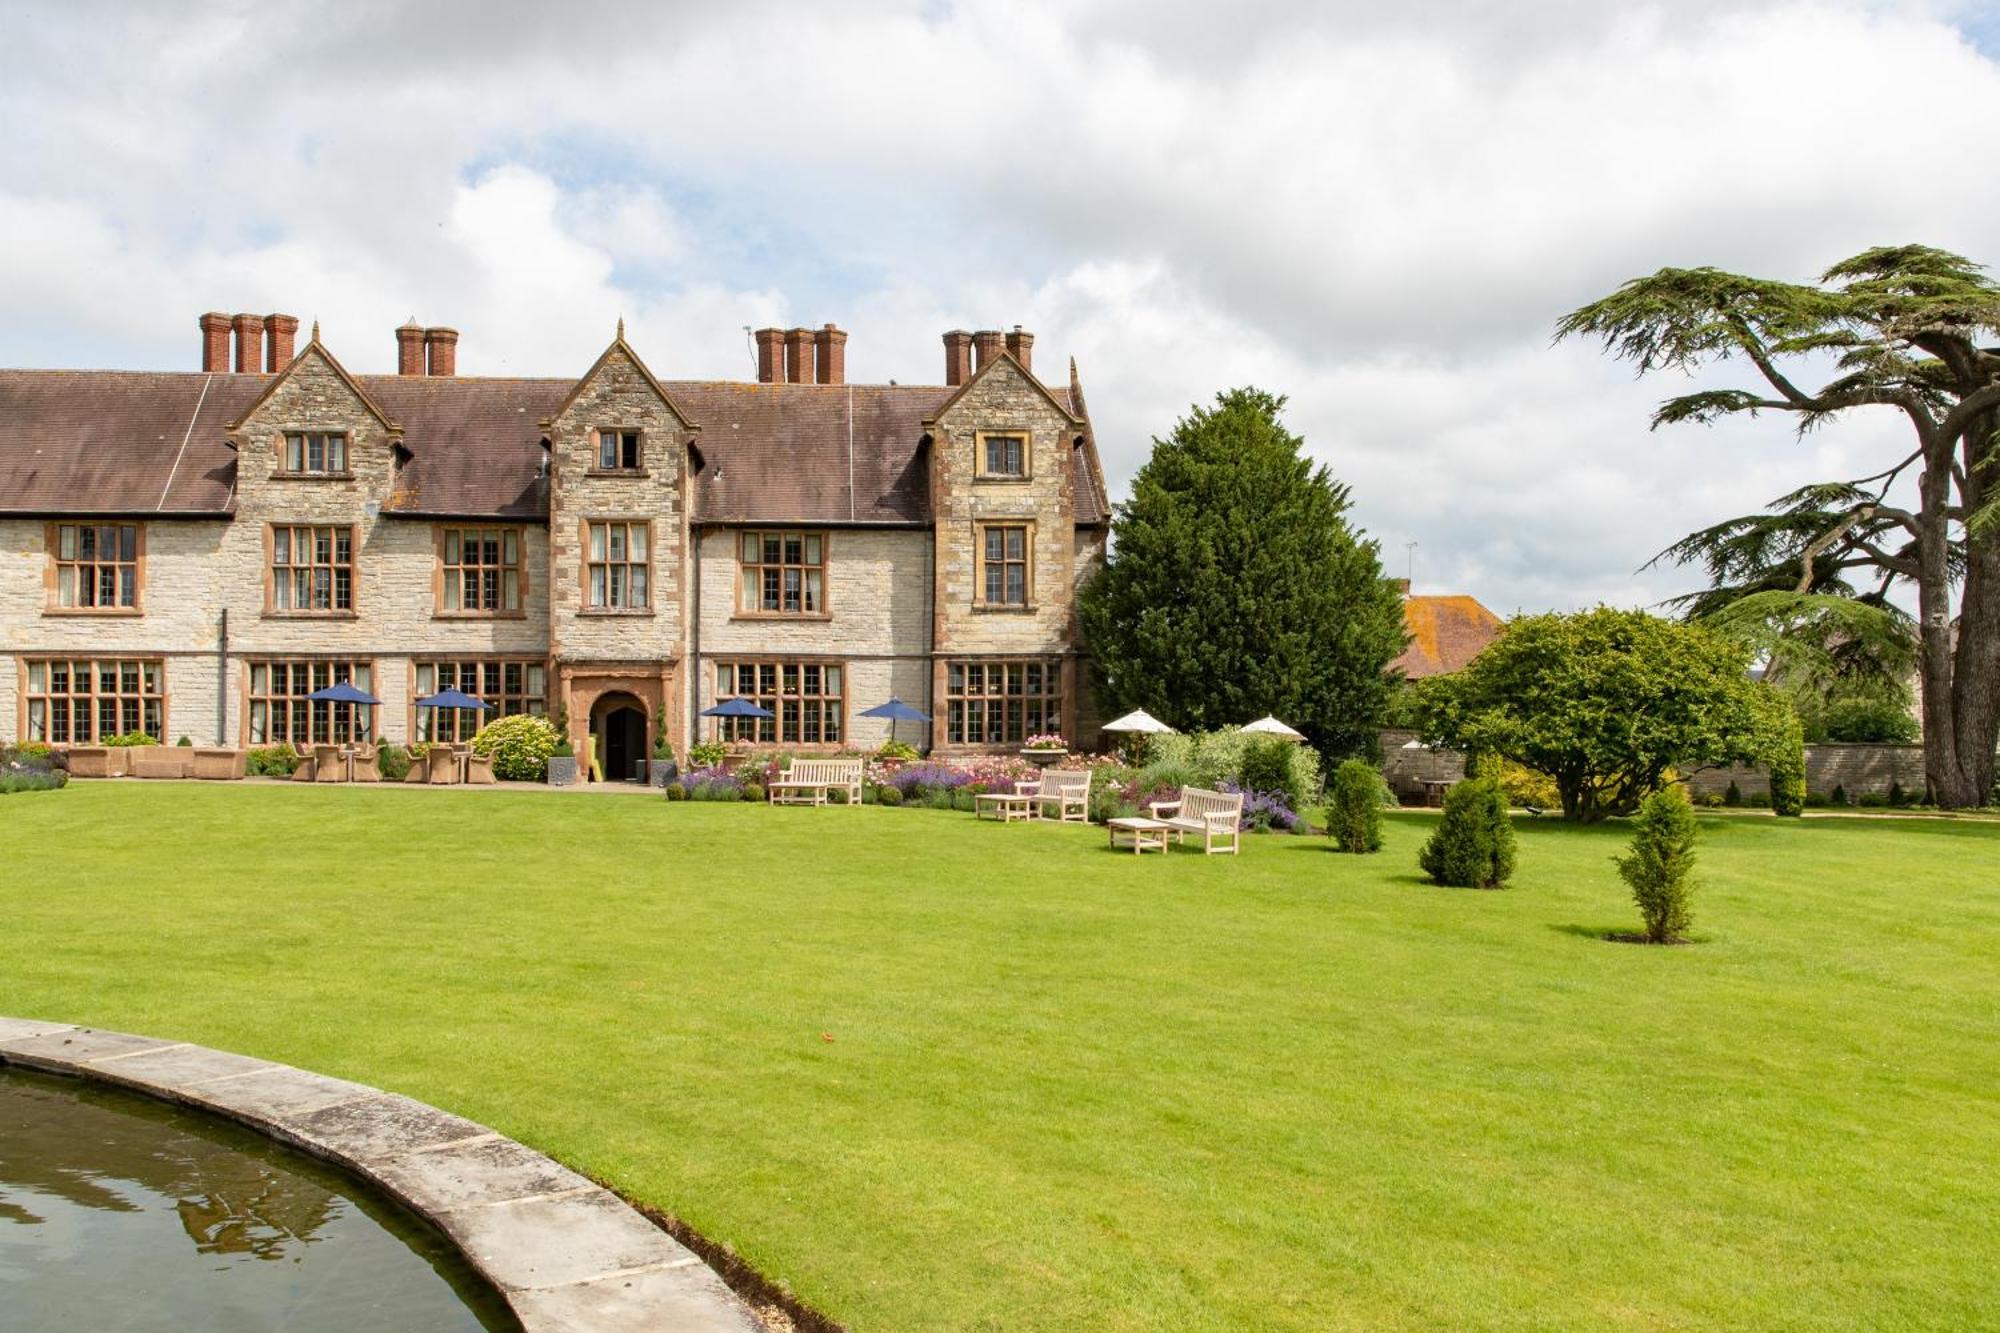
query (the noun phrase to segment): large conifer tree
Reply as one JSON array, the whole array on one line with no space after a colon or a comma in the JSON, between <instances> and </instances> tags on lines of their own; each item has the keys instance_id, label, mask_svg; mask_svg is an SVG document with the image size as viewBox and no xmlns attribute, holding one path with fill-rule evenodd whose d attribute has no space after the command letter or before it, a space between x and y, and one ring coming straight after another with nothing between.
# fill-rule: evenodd
<instances>
[{"instance_id":1,"label":"large conifer tree","mask_svg":"<svg viewBox=\"0 0 2000 1333\"><path fill-rule=\"evenodd\" d=\"M1116 517L1114 552L1080 597L1079 616L1106 714L1141 706L1184 730L1239 725L1270 712L1290 722L1329 756L1370 752L1393 682L1386 668L1406 644L1400 596L1383 575L1376 546L1347 523L1348 490L1301 453L1302 441L1280 423L1285 400L1251 387L1220 393L1211 408L1194 407L1155 448Z\"/></svg>"}]
</instances>

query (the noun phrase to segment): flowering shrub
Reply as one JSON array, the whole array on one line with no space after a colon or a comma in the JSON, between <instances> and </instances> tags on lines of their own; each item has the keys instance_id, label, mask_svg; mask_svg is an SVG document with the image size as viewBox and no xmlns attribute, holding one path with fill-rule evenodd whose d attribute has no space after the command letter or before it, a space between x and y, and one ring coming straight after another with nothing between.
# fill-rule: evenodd
<instances>
[{"instance_id":1,"label":"flowering shrub","mask_svg":"<svg viewBox=\"0 0 2000 1333\"><path fill-rule=\"evenodd\" d=\"M547 761L556 751L559 738L556 727L545 717L529 714L517 714L489 723L476 734L471 744L473 754L492 757L495 778L511 781L542 781Z\"/></svg>"},{"instance_id":2,"label":"flowering shrub","mask_svg":"<svg viewBox=\"0 0 2000 1333\"><path fill-rule=\"evenodd\" d=\"M1040 733L1028 737L1024 743L1024 748L1035 749L1066 750L1068 746L1066 741L1060 733Z\"/></svg>"},{"instance_id":3,"label":"flowering shrub","mask_svg":"<svg viewBox=\"0 0 2000 1333\"><path fill-rule=\"evenodd\" d=\"M57 766L48 746L30 742L11 748L0 745L0 795L18 792L61 789L68 781L68 773Z\"/></svg>"},{"instance_id":4,"label":"flowering shrub","mask_svg":"<svg viewBox=\"0 0 2000 1333\"><path fill-rule=\"evenodd\" d=\"M743 801L748 784L742 775L725 771L719 767L697 768L681 776L681 781L688 799L698 801Z\"/></svg>"},{"instance_id":5,"label":"flowering shrub","mask_svg":"<svg viewBox=\"0 0 2000 1333\"><path fill-rule=\"evenodd\" d=\"M892 738L883 742L873 755L874 759L885 762L910 762L918 759L919 753L916 747L909 743Z\"/></svg>"},{"instance_id":6,"label":"flowering shrub","mask_svg":"<svg viewBox=\"0 0 2000 1333\"><path fill-rule=\"evenodd\" d=\"M112 748L129 748L158 745L160 741L145 732L139 730L101 738L99 742L101 746Z\"/></svg>"},{"instance_id":7,"label":"flowering shrub","mask_svg":"<svg viewBox=\"0 0 2000 1333\"><path fill-rule=\"evenodd\" d=\"M721 764L727 753L727 746L721 741L696 742L688 748L688 762L691 767L698 769L715 768Z\"/></svg>"},{"instance_id":8,"label":"flowering shrub","mask_svg":"<svg viewBox=\"0 0 2000 1333\"><path fill-rule=\"evenodd\" d=\"M1245 831L1260 831L1277 830L1296 833L1306 832L1306 824L1288 804L1283 793L1244 792L1244 805L1238 829ZM1232 783L1224 782L1219 788L1226 793L1238 790Z\"/></svg>"}]
</instances>

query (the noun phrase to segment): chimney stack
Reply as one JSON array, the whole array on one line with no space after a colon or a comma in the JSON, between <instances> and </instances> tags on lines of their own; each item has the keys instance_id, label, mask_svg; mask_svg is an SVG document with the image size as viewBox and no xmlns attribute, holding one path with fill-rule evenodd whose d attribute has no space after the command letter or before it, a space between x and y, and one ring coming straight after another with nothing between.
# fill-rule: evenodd
<instances>
[{"instance_id":1,"label":"chimney stack","mask_svg":"<svg viewBox=\"0 0 2000 1333\"><path fill-rule=\"evenodd\" d=\"M848 335L830 322L815 334L816 358L816 380L822 384L844 384L844 346Z\"/></svg>"},{"instance_id":2,"label":"chimney stack","mask_svg":"<svg viewBox=\"0 0 2000 1333\"><path fill-rule=\"evenodd\" d=\"M1003 334L997 330L984 330L973 333L974 365L975 371L982 368L1001 353L1004 343Z\"/></svg>"},{"instance_id":3,"label":"chimney stack","mask_svg":"<svg viewBox=\"0 0 2000 1333\"><path fill-rule=\"evenodd\" d=\"M459 336L457 330L446 327L435 327L424 330L424 338L429 376L455 377L455 364L456 346Z\"/></svg>"},{"instance_id":4,"label":"chimney stack","mask_svg":"<svg viewBox=\"0 0 2000 1333\"><path fill-rule=\"evenodd\" d=\"M777 383L783 379L783 365L785 334L783 329L768 327L756 331L754 335L757 352L757 378L759 383Z\"/></svg>"},{"instance_id":5,"label":"chimney stack","mask_svg":"<svg viewBox=\"0 0 2000 1333\"><path fill-rule=\"evenodd\" d=\"M395 330L398 347L398 376L421 376L425 373L424 358L424 330L412 319Z\"/></svg>"},{"instance_id":6,"label":"chimney stack","mask_svg":"<svg viewBox=\"0 0 2000 1333\"><path fill-rule=\"evenodd\" d=\"M202 334L201 370L205 373L227 373L229 369L230 343L230 320L227 314L219 312L209 312L200 315L198 321Z\"/></svg>"},{"instance_id":7,"label":"chimney stack","mask_svg":"<svg viewBox=\"0 0 2000 1333\"><path fill-rule=\"evenodd\" d=\"M262 368L264 358L263 335L263 317L253 314L237 313L231 321L235 337L234 370L238 373L258 373Z\"/></svg>"},{"instance_id":8,"label":"chimney stack","mask_svg":"<svg viewBox=\"0 0 2000 1333\"><path fill-rule=\"evenodd\" d=\"M1410 578L1397 578L1391 580L1394 589L1400 596L1407 599L1410 595L1411 583Z\"/></svg>"},{"instance_id":9,"label":"chimney stack","mask_svg":"<svg viewBox=\"0 0 2000 1333\"><path fill-rule=\"evenodd\" d=\"M1032 350L1034 335L1025 331L1017 324L1006 336L1005 344L1007 350L1021 366L1025 370L1032 371Z\"/></svg>"},{"instance_id":10,"label":"chimney stack","mask_svg":"<svg viewBox=\"0 0 2000 1333\"><path fill-rule=\"evenodd\" d=\"M949 387L961 386L970 378L972 335L965 330L952 330L942 334L945 348L945 385Z\"/></svg>"},{"instance_id":11,"label":"chimney stack","mask_svg":"<svg viewBox=\"0 0 2000 1333\"><path fill-rule=\"evenodd\" d=\"M266 372L275 374L287 368L295 357L295 337L299 324L298 318L285 314L275 313L265 317L266 347Z\"/></svg>"},{"instance_id":12,"label":"chimney stack","mask_svg":"<svg viewBox=\"0 0 2000 1333\"><path fill-rule=\"evenodd\" d=\"M785 378L789 383L810 383L813 378L813 334L811 330L801 327L788 330L785 336Z\"/></svg>"}]
</instances>

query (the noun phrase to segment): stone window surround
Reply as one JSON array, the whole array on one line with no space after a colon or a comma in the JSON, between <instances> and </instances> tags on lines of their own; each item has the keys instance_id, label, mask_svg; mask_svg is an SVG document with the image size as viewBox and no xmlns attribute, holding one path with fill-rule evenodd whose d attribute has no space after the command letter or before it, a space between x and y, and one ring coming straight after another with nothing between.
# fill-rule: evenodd
<instances>
[{"instance_id":1,"label":"stone window surround","mask_svg":"<svg viewBox=\"0 0 2000 1333\"><path fill-rule=\"evenodd\" d=\"M274 436L274 464L271 476L273 480L302 481L350 481L354 479L353 462L354 441L351 433L345 430L332 430L301 427L279 429ZM344 467L340 470L293 470L287 466L287 454L290 437L307 435L338 436L342 441L342 456Z\"/></svg>"},{"instance_id":2,"label":"stone window surround","mask_svg":"<svg viewBox=\"0 0 2000 1333\"><path fill-rule=\"evenodd\" d=\"M282 664L288 668L299 662L325 662L367 667L369 684L365 689L372 694L380 687L380 663L371 653L273 653L243 654L239 745L244 748L288 743L299 749L296 740L279 741L270 739L271 728L267 711L266 740L256 742L251 739L251 705L254 698L289 700L300 697L288 694L283 696L253 694L254 667ZM379 744L382 739L379 714L383 706L326 704L330 717L332 709L341 708L367 714L368 742ZM316 742L307 740L307 747Z\"/></svg>"},{"instance_id":3,"label":"stone window surround","mask_svg":"<svg viewBox=\"0 0 2000 1333\"><path fill-rule=\"evenodd\" d=\"M30 739L29 720L30 709L29 668L31 664L43 664L59 661L90 661L94 675L98 661L133 661L152 664L157 668L160 736L155 738L163 743L170 726L171 691L168 682L167 659L163 656L143 654L98 654L87 652L73 654L56 652L23 654L16 657L18 707L16 736L23 740ZM72 688L67 697L96 698L93 680L93 692L79 697ZM55 697L46 691L31 697L45 699ZM93 743L72 740L61 744L72 745ZM141 698L151 697L144 694L142 677ZM144 717L142 705L141 722L143 727Z\"/></svg>"},{"instance_id":4,"label":"stone window surround","mask_svg":"<svg viewBox=\"0 0 2000 1333\"><path fill-rule=\"evenodd\" d=\"M733 539L732 558L735 564L732 619L795 622L826 621L832 619L832 558L833 534L829 530L777 525L747 525L740 528L725 529ZM817 567L821 570L820 610L800 611L769 610L744 606L742 576L746 563L742 558L742 540L745 535L775 533L781 536L795 532L800 535L817 537L821 543L821 559ZM807 569L815 567L809 564L779 567ZM755 567L766 567L760 562Z\"/></svg>"},{"instance_id":5,"label":"stone window surround","mask_svg":"<svg viewBox=\"0 0 2000 1333\"><path fill-rule=\"evenodd\" d=\"M432 589L433 619L486 621L526 619L532 580L532 573L528 555L527 529L522 525L503 522L484 522L468 519L434 524L434 559ZM516 541L518 592L516 610L446 609L444 596L445 550L447 530L460 532L477 531L514 532Z\"/></svg>"},{"instance_id":6,"label":"stone window surround","mask_svg":"<svg viewBox=\"0 0 2000 1333\"><path fill-rule=\"evenodd\" d=\"M975 612L995 614L1032 614L1039 609L1036 593L1036 548L1037 520L1023 516L996 515L972 519L974 579L971 607ZM1024 573L1025 601L1020 603L990 602L985 599L986 577L986 532L992 528L1024 528L1024 551L1026 566Z\"/></svg>"},{"instance_id":7,"label":"stone window surround","mask_svg":"<svg viewBox=\"0 0 2000 1333\"><path fill-rule=\"evenodd\" d=\"M851 684L848 660L839 656L815 654L723 653L708 657L701 668L709 673L707 681L718 703L728 698L743 698L766 704L779 716L769 720L775 739L771 741L749 740L751 746L777 746L789 751L839 753L847 749L848 693ZM839 701L839 740L810 742L782 740L783 714L782 703L787 698ZM738 690L727 695L721 693L717 673L725 665L737 671L745 667L759 667L769 665L778 668L780 685L774 695ZM785 666L801 667L801 686L803 690L803 667L814 666L822 668L822 693L814 695L785 696L782 687L782 673ZM763 720L714 718L713 738L722 739L733 723L753 722L761 732ZM837 695L824 692L824 668L836 668L841 673L841 690Z\"/></svg>"},{"instance_id":8,"label":"stone window surround","mask_svg":"<svg viewBox=\"0 0 2000 1333\"><path fill-rule=\"evenodd\" d=\"M985 727L980 741L953 740L950 726L953 703L962 704L969 713L972 703L1034 698L1044 704L1041 725L1071 735L1073 717L1075 683L1068 659L1062 654L1026 654L964 655L938 658L935 680L938 697L943 703L934 722L933 747L968 752L1004 752L1019 749L1020 741L994 741ZM1025 669L1030 663L1043 667L1043 688L1039 694L1010 695L1004 692L952 693L951 670L978 667L984 673L1016 667ZM1034 725L1026 720L1025 705L1023 709L1022 739L1033 733ZM1053 719L1048 714L1048 703L1055 703Z\"/></svg>"},{"instance_id":9,"label":"stone window surround","mask_svg":"<svg viewBox=\"0 0 2000 1333\"><path fill-rule=\"evenodd\" d=\"M974 481L981 483L1020 484L1034 480L1033 453L1033 431L1023 428L980 430L974 431ZM1022 443L1022 470L1018 473L996 473L988 471L986 443L989 437L1019 438Z\"/></svg>"},{"instance_id":10,"label":"stone window surround","mask_svg":"<svg viewBox=\"0 0 2000 1333\"><path fill-rule=\"evenodd\" d=\"M406 711L406 737L413 741L420 736L420 714L429 710L419 710L414 703L420 696L418 685L419 667L428 665L435 671L439 664L458 666L496 662L502 664L504 687L504 669L507 664L518 664L523 667L524 685L527 666L540 667L544 672L541 716L551 717L556 672L549 658L520 653L439 651L412 654L407 664L408 704ZM481 714L480 724L507 715L498 706L492 712ZM506 697L531 700L537 697L531 694Z\"/></svg>"},{"instance_id":11,"label":"stone window surround","mask_svg":"<svg viewBox=\"0 0 2000 1333\"><path fill-rule=\"evenodd\" d=\"M64 526L99 527L107 524L79 519L68 523L54 522L46 524L47 565L45 571L46 598L43 612L44 616L121 617L129 618L143 616L147 573L146 524L136 520L129 522L119 520L110 526L134 526L136 531L134 606L65 607L57 605L58 565L80 563L59 559L59 529Z\"/></svg>"},{"instance_id":12,"label":"stone window surround","mask_svg":"<svg viewBox=\"0 0 2000 1333\"><path fill-rule=\"evenodd\" d=\"M575 614L588 617L650 617L655 615L659 596L657 560L657 523L651 518L620 514L592 513L579 518L578 583L578 605ZM640 608L589 605L590 569L592 563L590 552L590 529L595 524L644 525L647 535L647 604ZM628 560L620 563L629 564L638 563Z\"/></svg>"},{"instance_id":13,"label":"stone window surround","mask_svg":"<svg viewBox=\"0 0 2000 1333\"><path fill-rule=\"evenodd\" d=\"M595 477L638 478L643 479L651 476L646 461L651 449L650 432L642 425L603 424L591 429L589 437L590 453L585 475ZM601 460L602 435L613 432L636 436L638 465L634 467L602 467Z\"/></svg>"},{"instance_id":14,"label":"stone window surround","mask_svg":"<svg viewBox=\"0 0 2000 1333\"><path fill-rule=\"evenodd\" d=\"M263 524L263 586L264 594L263 617L269 619L341 620L359 618L361 607L361 533L359 524L305 520L296 522L271 520ZM290 608L279 609L275 602L274 530L279 527L294 529L340 528L345 526L350 534L350 604L348 608L319 610Z\"/></svg>"}]
</instances>

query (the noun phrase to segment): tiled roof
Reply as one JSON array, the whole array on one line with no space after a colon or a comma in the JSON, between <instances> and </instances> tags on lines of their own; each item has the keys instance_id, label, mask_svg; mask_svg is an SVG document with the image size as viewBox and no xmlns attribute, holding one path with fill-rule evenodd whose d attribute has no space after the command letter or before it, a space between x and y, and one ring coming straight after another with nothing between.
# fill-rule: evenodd
<instances>
[{"instance_id":1,"label":"tiled roof","mask_svg":"<svg viewBox=\"0 0 2000 1333\"><path fill-rule=\"evenodd\" d=\"M1404 603L1405 622L1412 642L1390 666L1412 679L1451 673L1461 669L1498 637L1504 622L1470 595L1408 596Z\"/></svg>"},{"instance_id":2,"label":"tiled roof","mask_svg":"<svg viewBox=\"0 0 2000 1333\"><path fill-rule=\"evenodd\" d=\"M270 383L267 375L87 371L0 371L0 511L219 513L231 508L235 458L223 435ZM929 521L923 426L954 391L941 386L774 384L670 380L661 387L702 430L695 442L703 463L693 485L694 517L707 522L760 521L919 524ZM547 512L542 425L576 384L574 380L370 375L356 380L402 431L407 456L388 509L412 514L541 518ZM1109 510L1082 448L1072 450L1077 522L1102 523ZM1053 389L1059 403L1070 403L1068 391Z\"/></svg>"},{"instance_id":3,"label":"tiled roof","mask_svg":"<svg viewBox=\"0 0 2000 1333\"><path fill-rule=\"evenodd\" d=\"M230 508L236 458L223 432L265 387L267 376L161 372L0 370L0 512L218 514Z\"/></svg>"}]
</instances>

